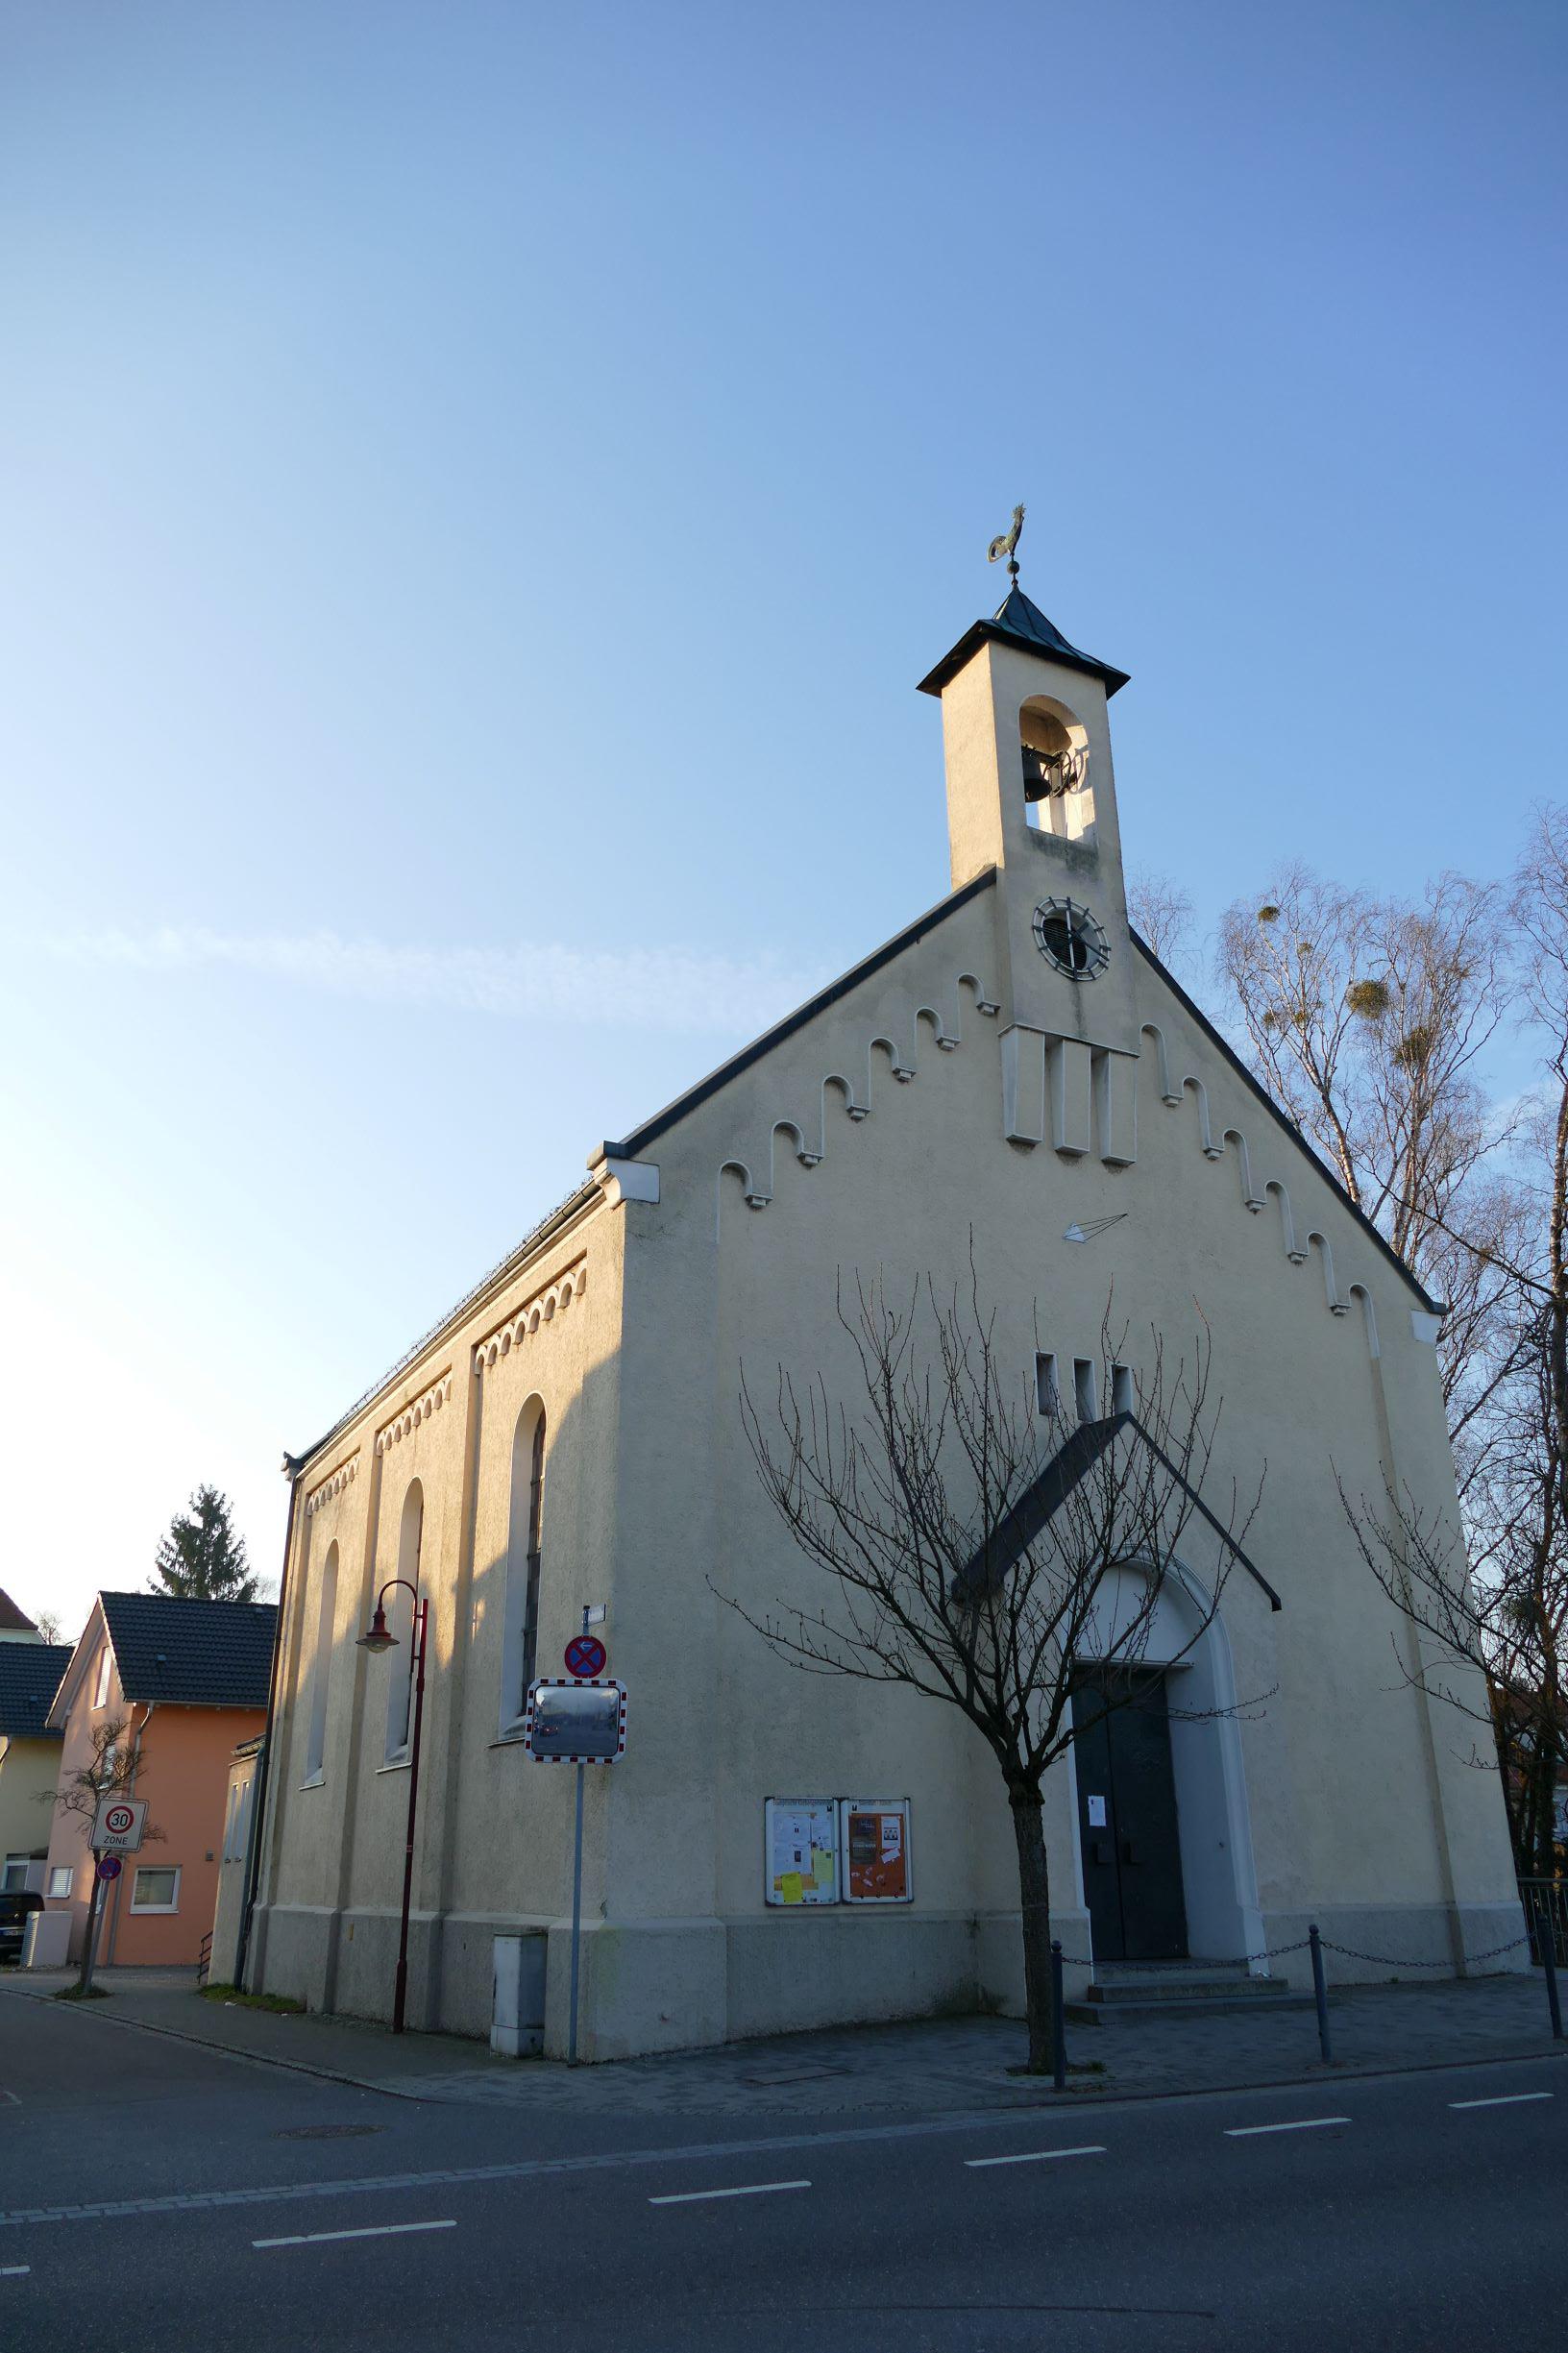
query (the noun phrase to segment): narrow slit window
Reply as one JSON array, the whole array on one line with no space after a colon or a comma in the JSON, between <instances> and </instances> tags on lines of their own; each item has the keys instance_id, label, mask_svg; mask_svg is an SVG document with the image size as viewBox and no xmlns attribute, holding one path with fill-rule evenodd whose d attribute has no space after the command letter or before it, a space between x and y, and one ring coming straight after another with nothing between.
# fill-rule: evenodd
<instances>
[{"instance_id":1,"label":"narrow slit window","mask_svg":"<svg viewBox=\"0 0 1568 2353\"><path fill-rule=\"evenodd\" d=\"M1043 1416L1053 1417L1060 1411L1060 1394L1058 1381L1056 1357L1053 1353L1036 1352L1035 1370L1038 1410Z\"/></svg>"},{"instance_id":2,"label":"narrow slit window","mask_svg":"<svg viewBox=\"0 0 1568 2353\"><path fill-rule=\"evenodd\" d=\"M504 1605L500 1728L502 1736L514 1735L527 1705L528 1690L537 1674L547 1427L545 1409L536 1399L525 1407L514 1429L509 1534Z\"/></svg>"},{"instance_id":3,"label":"narrow slit window","mask_svg":"<svg viewBox=\"0 0 1568 2353\"><path fill-rule=\"evenodd\" d=\"M412 1718L416 1598L420 1583L423 1521L423 1488L416 1478L405 1494L401 1520L397 1576L402 1581L393 1588L386 1609L387 1621L399 1646L388 1654L388 1687L385 1748L386 1763L404 1763L408 1757Z\"/></svg>"},{"instance_id":4,"label":"narrow slit window","mask_svg":"<svg viewBox=\"0 0 1568 2353\"><path fill-rule=\"evenodd\" d=\"M339 1561L338 1547L335 1541L330 1547L324 1566L318 1602L315 1650L310 1673L309 1708L306 1762L306 1781L322 1779L324 1773L329 1695L335 1619L335 1596Z\"/></svg>"},{"instance_id":5,"label":"narrow slit window","mask_svg":"<svg viewBox=\"0 0 1568 2353\"><path fill-rule=\"evenodd\" d=\"M1077 1414L1081 1421L1091 1422L1097 1418L1095 1367L1092 1360L1074 1360L1074 1385Z\"/></svg>"},{"instance_id":6,"label":"narrow slit window","mask_svg":"<svg viewBox=\"0 0 1568 2353\"><path fill-rule=\"evenodd\" d=\"M1119 1362L1112 1366L1112 1409L1114 1413L1133 1412L1136 1409L1134 1382L1131 1367Z\"/></svg>"}]
</instances>

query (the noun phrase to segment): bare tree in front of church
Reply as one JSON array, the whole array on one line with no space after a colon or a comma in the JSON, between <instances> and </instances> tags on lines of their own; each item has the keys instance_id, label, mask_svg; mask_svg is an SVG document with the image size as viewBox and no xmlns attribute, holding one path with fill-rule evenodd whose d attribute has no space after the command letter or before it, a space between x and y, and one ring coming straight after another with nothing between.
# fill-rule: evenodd
<instances>
[{"instance_id":1,"label":"bare tree in front of church","mask_svg":"<svg viewBox=\"0 0 1568 2353\"><path fill-rule=\"evenodd\" d=\"M1136 1409L1085 1420L1002 1348L971 1266L968 1287L943 1296L929 1279L895 1303L881 1279L839 1291L838 1315L852 1351L848 1395L834 1397L820 1372L801 1385L781 1366L773 1405L761 1409L742 1377L742 1413L763 1491L822 1584L818 1606L721 1596L784 1660L800 1671L903 1687L959 1709L991 1750L1007 1791L1017 1850L1030 2071L1051 2070L1050 1869L1043 1802L1044 1778L1076 1740L1138 1696L1136 1674L1173 1580L1181 1581L1186 1639L1160 1663L1188 1654L1213 1621L1259 1495L1244 1506L1233 1483L1217 1507L1203 1493L1211 1479L1218 1400L1211 1402L1208 1332L1173 1365L1156 1334L1138 1375ZM1218 1565L1201 1588L1176 1565L1184 1532L1200 1516ZM1108 1313L1102 1336L1104 1395L1126 1345L1113 1336Z\"/></svg>"},{"instance_id":2,"label":"bare tree in front of church","mask_svg":"<svg viewBox=\"0 0 1568 2353\"><path fill-rule=\"evenodd\" d=\"M260 1580L250 1569L243 1538L234 1531L229 1499L209 1483L203 1483L190 1498L186 1510L176 1514L159 1546L150 1591L173 1598L254 1602L257 1597Z\"/></svg>"}]
</instances>

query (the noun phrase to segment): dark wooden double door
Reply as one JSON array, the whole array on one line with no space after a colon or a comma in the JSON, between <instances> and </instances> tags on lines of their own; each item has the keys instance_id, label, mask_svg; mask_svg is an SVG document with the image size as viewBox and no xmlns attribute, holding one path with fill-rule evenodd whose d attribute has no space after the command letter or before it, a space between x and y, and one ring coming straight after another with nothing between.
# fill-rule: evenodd
<instances>
[{"instance_id":1,"label":"dark wooden double door","mask_svg":"<svg viewBox=\"0 0 1568 2353\"><path fill-rule=\"evenodd\" d=\"M1187 1958L1188 1941L1165 1678L1162 1672L1132 1670L1114 1676L1095 1670L1079 1677L1073 1700L1075 1724L1089 1726L1074 1740L1084 1891L1091 1921L1095 1960L1159 1961ZM1120 1703L1094 1722L1109 1698Z\"/></svg>"}]
</instances>

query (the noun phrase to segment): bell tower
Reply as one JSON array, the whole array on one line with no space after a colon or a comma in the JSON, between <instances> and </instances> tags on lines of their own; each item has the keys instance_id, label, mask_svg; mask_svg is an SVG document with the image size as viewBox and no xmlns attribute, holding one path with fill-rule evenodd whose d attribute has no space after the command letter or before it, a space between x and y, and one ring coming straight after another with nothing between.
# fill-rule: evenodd
<instances>
[{"instance_id":1,"label":"bell tower","mask_svg":"<svg viewBox=\"0 0 1568 2353\"><path fill-rule=\"evenodd\" d=\"M955 888L994 868L997 982L1003 1020L1004 1127L1010 1140L1124 1164L1134 1157L1133 1082L1139 1034L1108 718L1108 699L1127 683L1127 674L1073 647L1017 586L1017 543L1021 508L1011 535L992 543L992 554L1007 552L1014 584L994 616L975 623L919 684L942 703L952 882Z\"/></svg>"}]
</instances>

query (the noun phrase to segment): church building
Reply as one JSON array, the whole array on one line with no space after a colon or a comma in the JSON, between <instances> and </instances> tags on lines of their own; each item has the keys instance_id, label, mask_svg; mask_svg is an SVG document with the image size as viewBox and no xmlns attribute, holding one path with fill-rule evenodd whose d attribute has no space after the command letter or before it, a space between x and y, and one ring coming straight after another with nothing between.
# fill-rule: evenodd
<instances>
[{"instance_id":1,"label":"church building","mask_svg":"<svg viewBox=\"0 0 1568 2353\"><path fill-rule=\"evenodd\" d=\"M414 1723L414 1594L428 1618L406 1973L409 2026L489 2034L500 1984L551 2054L566 2049L576 1774L532 1758L524 1739L530 1684L556 1676L588 1604L626 1698L625 1754L586 1772L579 2047L592 2060L853 2021L1022 2004L1018 1875L1006 1792L994 1759L961 1713L907 1691L792 1672L731 1607L820 1606L824 1594L762 1489L741 1417L740 1380L771 1397L781 1365L856 1402L834 1296L838 1271L949 1288L974 1268L1020 1383L1065 1395L1090 1425L1124 1403L1095 1392L1108 1296L1128 1325L1127 1396L1154 1333L1177 1355L1206 1327L1220 1417L1212 1482L1262 1499L1211 1623L1202 1623L1217 1549L1200 1518L1142 1665L1169 1688L1166 1730L1117 1777L1115 1742L1051 1767L1045 1807L1054 1931L1073 1957L1069 1993L1129 1961L1302 1985L1307 1924L1378 1963L1335 1962L1339 1976L1463 1971L1521 1929L1499 1782L1471 1762L1471 1728L1410 1684L1410 1632L1358 1557L1336 1487L1458 1514L1434 1345L1442 1314L1129 924L1108 711L1126 674L1072 646L1016 585L920 681L942 709L951 864L947 895L674 1102L590 1157L587 1180L306 1455L290 1459L290 1527L245 1964L248 1983L326 2010L385 2018L393 2006ZM395 1648L359 1646L381 1596Z\"/></svg>"}]
</instances>

